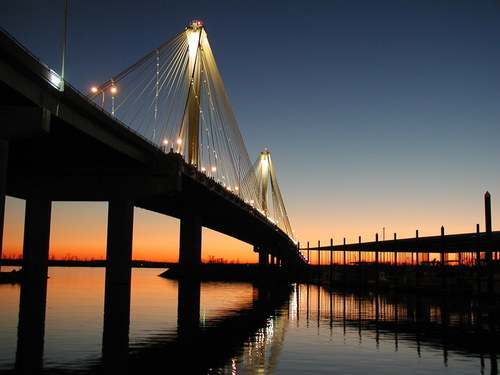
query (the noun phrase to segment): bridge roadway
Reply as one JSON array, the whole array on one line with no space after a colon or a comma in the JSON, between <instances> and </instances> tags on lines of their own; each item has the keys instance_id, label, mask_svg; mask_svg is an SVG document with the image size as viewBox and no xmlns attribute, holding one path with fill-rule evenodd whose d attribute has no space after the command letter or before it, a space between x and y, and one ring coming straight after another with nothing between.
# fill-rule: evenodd
<instances>
[{"instance_id":1,"label":"bridge roadway","mask_svg":"<svg viewBox=\"0 0 500 375\"><path fill-rule=\"evenodd\" d=\"M190 267L201 262L201 236L202 226L215 230L253 245L262 264L275 261L287 267L305 263L292 240L280 229L251 206L210 178L184 162L181 155L159 148L140 135L119 122L66 83L63 92L55 86L53 72L5 32L1 31L0 39L0 225L4 219L5 195L26 199L25 237L23 248L24 269L27 277L38 279L46 277L46 268L39 266L47 261L52 201L108 201L107 278L117 281L129 280L132 245L133 210L136 206L180 219L180 263Z\"/></svg>"}]
</instances>

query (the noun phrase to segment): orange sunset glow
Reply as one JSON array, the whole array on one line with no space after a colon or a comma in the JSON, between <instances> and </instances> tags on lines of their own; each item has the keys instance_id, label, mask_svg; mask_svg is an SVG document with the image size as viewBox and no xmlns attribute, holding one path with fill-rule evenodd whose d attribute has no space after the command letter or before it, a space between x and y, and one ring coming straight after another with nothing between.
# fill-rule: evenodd
<instances>
[{"instance_id":1,"label":"orange sunset glow","mask_svg":"<svg viewBox=\"0 0 500 375\"><path fill-rule=\"evenodd\" d=\"M107 203L99 202L53 202L52 207L52 215L49 258L54 259L97 259L106 259L107 208ZM179 220L137 208L134 213L135 218L134 225L133 259L170 262L178 262L179 248ZM202 258L205 262L211 259L223 259L230 262L253 263L257 262L257 255L253 251L252 246L205 228L203 228L203 247ZM22 254L25 201L9 197L6 202L6 219L3 258L19 258Z\"/></svg>"}]
</instances>

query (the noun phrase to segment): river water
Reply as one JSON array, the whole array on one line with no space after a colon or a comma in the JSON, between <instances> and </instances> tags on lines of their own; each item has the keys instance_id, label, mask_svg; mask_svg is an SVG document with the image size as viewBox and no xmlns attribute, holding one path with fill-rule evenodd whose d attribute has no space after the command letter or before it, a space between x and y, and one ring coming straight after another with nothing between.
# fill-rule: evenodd
<instances>
[{"instance_id":1,"label":"river water","mask_svg":"<svg viewBox=\"0 0 500 375\"><path fill-rule=\"evenodd\" d=\"M50 267L45 311L29 305L20 315L21 286L14 284L0 284L0 374L14 373L15 369L32 373L80 374L105 373L115 370L122 374L371 374L497 374L498 335L495 323L483 313L478 313L472 301L431 296L403 295L332 291L317 286L300 284L289 286L228 282L193 282L185 284L159 277L161 269L133 269L130 307L105 308L112 317L105 321L104 268Z\"/></svg>"}]
</instances>

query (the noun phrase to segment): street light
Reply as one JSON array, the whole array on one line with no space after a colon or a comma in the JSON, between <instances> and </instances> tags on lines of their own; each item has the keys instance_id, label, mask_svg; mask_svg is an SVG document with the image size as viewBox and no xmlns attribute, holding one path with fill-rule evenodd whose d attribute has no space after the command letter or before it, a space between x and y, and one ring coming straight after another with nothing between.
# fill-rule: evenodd
<instances>
[{"instance_id":1,"label":"street light","mask_svg":"<svg viewBox=\"0 0 500 375\"><path fill-rule=\"evenodd\" d=\"M164 145L160 147L162 148L161 149L165 152L166 152L166 148L168 144L169 140L168 142L168 139L164 139L162 143Z\"/></svg>"},{"instance_id":2,"label":"street light","mask_svg":"<svg viewBox=\"0 0 500 375\"><path fill-rule=\"evenodd\" d=\"M94 94L97 94L98 91L101 91L102 95L101 107L104 108L105 96L105 94L103 90L98 88L94 86L94 87L91 88L91 92Z\"/></svg>"},{"instance_id":3,"label":"street light","mask_svg":"<svg viewBox=\"0 0 500 375\"><path fill-rule=\"evenodd\" d=\"M115 108L114 104L115 96L117 92L117 90L116 86L113 85L110 90L110 91L112 95L112 109L111 113L113 117L114 116Z\"/></svg>"}]
</instances>

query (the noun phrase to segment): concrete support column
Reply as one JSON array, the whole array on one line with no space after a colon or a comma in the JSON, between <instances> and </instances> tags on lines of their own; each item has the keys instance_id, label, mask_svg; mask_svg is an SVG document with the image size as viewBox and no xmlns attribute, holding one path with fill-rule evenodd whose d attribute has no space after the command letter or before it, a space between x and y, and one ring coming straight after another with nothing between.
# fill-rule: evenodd
<instances>
[{"instance_id":1,"label":"concrete support column","mask_svg":"<svg viewBox=\"0 0 500 375\"><path fill-rule=\"evenodd\" d=\"M0 139L0 271L1 269L2 250L3 240L3 234L4 222L5 208L6 188L7 176L8 154L8 143L6 140Z\"/></svg>"},{"instance_id":2,"label":"concrete support column","mask_svg":"<svg viewBox=\"0 0 500 375\"><path fill-rule=\"evenodd\" d=\"M39 196L34 196L26 199L25 227L24 232L23 255L23 276L25 281L30 282L35 282L46 281L48 274L48 263L51 216L51 202L48 198Z\"/></svg>"},{"instance_id":3,"label":"concrete support column","mask_svg":"<svg viewBox=\"0 0 500 375\"><path fill-rule=\"evenodd\" d=\"M201 217L193 215L182 217L180 225L180 234L179 257L179 264L186 266L194 266L201 263L202 228L202 221Z\"/></svg>"},{"instance_id":4,"label":"concrete support column","mask_svg":"<svg viewBox=\"0 0 500 375\"><path fill-rule=\"evenodd\" d=\"M269 258L267 253L263 251L261 251L257 254L259 254L259 265L264 267L268 265L269 263Z\"/></svg>"},{"instance_id":5,"label":"concrete support column","mask_svg":"<svg viewBox=\"0 0 500 375\"><path fill-rule=\"evenodd\" d=\"M131 272L134 206L133 201L122 199L109 201L108 208L108 221L106 263L105 295L104 308L103 343L103 364L105 369L112 369L120 371L127 369L129 336L131 287Z\"/></svg>"},{"instance_id":6,"label":"concrete support column","mask_svg":"<svg viewBox=\"0 0 500 375\"><path fill-rule=\"evenodd\" d=\"M108 207L108 222L107 241L106 264L106 283L121 283L130 284L131 276L132 245L133 235L133 220L134 206L132 201L123 199L124 200L110 200Z\"/></svg>"}]
</instances>

